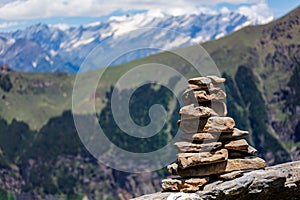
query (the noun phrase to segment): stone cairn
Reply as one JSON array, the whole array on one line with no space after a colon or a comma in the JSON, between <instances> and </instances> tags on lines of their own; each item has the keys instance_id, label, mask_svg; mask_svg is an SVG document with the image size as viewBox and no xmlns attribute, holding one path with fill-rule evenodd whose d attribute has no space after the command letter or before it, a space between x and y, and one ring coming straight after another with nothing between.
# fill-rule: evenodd
<instances>
[{"instance_id":1,"label":"stone cairn","mask_svg":"<svg viewBox=\"0 0 300 200\"><path fill-rule=\"evenodd\" d=\"M213 76L208 76L189 79L189 87L184 93L182 99L184 106L180 110L181 119L178 123L180 129L184 132L181 136L182 141L175 143L174 145L178 151L176 162L168 166L168 172L176 177L174 177L162 180L162 187L164 191L196 192L202 190L207 183L211 183L215 181L224 181L233 179L243 175L243 173L252 170L265 168L266 164L262 158L255 157L257 150L250 146L243 137L250 133L235 128L235 122L231 117L226 117L227 113L226 105L224 102L226 95L221 87L224 83L226 79Z\"/></svg>"}]
</instances>

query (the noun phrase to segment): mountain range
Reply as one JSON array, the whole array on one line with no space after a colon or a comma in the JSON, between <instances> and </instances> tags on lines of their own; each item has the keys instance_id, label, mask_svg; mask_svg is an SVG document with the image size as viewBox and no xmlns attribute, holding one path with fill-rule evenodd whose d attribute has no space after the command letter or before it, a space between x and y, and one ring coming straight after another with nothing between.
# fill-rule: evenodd
<instances>
[{"instance_id":1,"label":"mountain range","mask_svg":"<svg viewBox=\"0 0 300 200\"><path fill-rule=\"evenodd\" d=\"M56 25L38 24L29 27L25 29L7 33L0 33L0 63L9 65L12 69L24 72L61 72L76 73L86 56L97 46L103 50L103 54L108 54L111 52L122 52L122 49L128 49L136 50L134 53L126 56L122 55L118 60L113 63L114 65L123 63L155 53L219 38L229 34L246 26L260 24L271 21L272 17L266 18L259 16L252 16L246 15L240 12L232 12L228 10L220 12L211 12L195 14L190 14L175 16L161 12L147 12L121 16L113 16L104 22L96 22L80 26L72 27L60 24ZM100 62L98 67L103 67Z\"/></svg>"}]
</instances>

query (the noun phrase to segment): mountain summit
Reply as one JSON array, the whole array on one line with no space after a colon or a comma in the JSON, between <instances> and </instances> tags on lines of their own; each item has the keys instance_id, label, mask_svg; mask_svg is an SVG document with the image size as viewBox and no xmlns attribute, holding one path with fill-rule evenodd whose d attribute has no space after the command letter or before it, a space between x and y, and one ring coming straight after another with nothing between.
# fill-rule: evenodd
<instances>
[{"instance_id":1,"label":"mountain summit","mask_svg":"<svg viewBox=\"0 0 300 200\"><path fill-rule=\"evenodd\" d=\"M144 13L138 13L133 15L113 16L106 22L97 22L76 27L72 27L57 25L36 24L25 29L9 33L0 33L0 63L7 64L15 70L26 72L63 72L76 73L86 56L96 47L100 45L105 54L110 52L121 51L123 47L135 49L144 47L144 49L137 51L132 55L120 58L114 65L124 63L136 59L144 57L157 52L185 46L210 40L217 39L246 26L265 23L273 19L259 16L252 16L230 11L217 13L209 12L208 13L188 14L176 16L161 12L153 12L149 11ZM145 47L153 49L145 50ZM100 65L96 67L105 67Z\"/></svg>"}]
</instances>

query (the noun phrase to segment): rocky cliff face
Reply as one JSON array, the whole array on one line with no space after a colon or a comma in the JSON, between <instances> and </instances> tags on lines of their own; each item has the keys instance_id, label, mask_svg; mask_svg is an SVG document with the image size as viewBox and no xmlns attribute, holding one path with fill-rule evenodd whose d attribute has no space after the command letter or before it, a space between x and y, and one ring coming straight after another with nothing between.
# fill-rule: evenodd
<instances>
[{"instance_id":1,"label":"rocky cliff face","mask_svg":"<svg viewBox=\"0 0 300 200\"><path fill-rule=\"evenodd\" d=\"M262 199L266 200L270 199L291 200L295 200L300 199L300 161L297 161L278 165L261 170L257 170L249 172L238 178L228 181L219 181L211 183L205 186L203 191L193 193L161 192L140 197L134 200L156 200L160 199L171 200L212 200L210 199L219 200L237 200Z\"/></svg>"}]
</instances>

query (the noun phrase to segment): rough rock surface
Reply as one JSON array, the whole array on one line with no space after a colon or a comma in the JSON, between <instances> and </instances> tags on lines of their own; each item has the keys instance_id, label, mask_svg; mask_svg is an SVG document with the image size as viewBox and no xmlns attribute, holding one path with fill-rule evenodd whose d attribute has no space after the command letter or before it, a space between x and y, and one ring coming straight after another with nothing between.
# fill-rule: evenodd
<instances>
[{"instance_id":1,"label":"rough rock surface","mask_svg":"<svg viewBox=\"0 0 300 200\"><path fill-rule=\"evenodd\" d=\"M177 160L179 164L179 166L183 169L190 167L214 163L226 161L228 158L228 151L225 149L221 149L221 150L210 152L190 153L179 153L177 156Z\"/></svg>"},{"instance_id":2,"label":"rough rock surface","mask_svg":"<svg viewBox=\"0 0 300 200\"><path fill-rule=\"evenodd\" d=\"M140 197L134 200L207 200L253 200L257 199L266 200L300 200L300 161L295 162L287 163L278 165L261 170L256 170L251 172L245 173L240 177L233 180L223 182L221 181L213 182L205 186L203 191L192 193L168 192L161 192Z\"/></svg>"},{"instance_id":3,"label":"rough rock surface","mask_svg":"<svg viewBox=\"0 0 300 200\"><path fill-rule=\"evenodd\" d=\"M185 105L196 104L211 101L221 101L225 100L226 96L226 93L220 88L212 88L208 90L200 90L188 89L183 93L182 100Z\"/></svg>"},{"instance_id":4,"label":"rough rock surface","mask_svg":"<svg viewBox=\"0 0 300 200\"><path fill-rule=\"evenodd\" d=\"M209 181L209 180L208 176L207 178L200 178L182 179L166 179L162 181L162 188L166 191L173 191L190 192L194 192L199 190L199 188Z\"/></svg>"},{"instance_id":5,"label":"rough rock surface","mask_svg":"<svg viewBox=\"0 0 300 200\"><path fill-rule=\"evenodd\" d=\"M175 165L175 163L169 166L168 168L169 172L173 175L179 175L182 177L199 177L212 175L216 174L216 175L224 173L235 171L253 169L260 169L265 168L266 164L264 160L260 158L250 158L246 159L229 159L225 162L214 163L209 165L204 165L200 167L193 167L185 169L183 169Z\"/></svg>"},{"instance_id":6,"label":"rough rock surface","mask_svg":"<svg viewBox=\"0 0 300 200\"><path fill-rule=\"evenodd\" d=\"M181 152L198 152L209 151L219 149L222 145L222 143L221 142L217 142L209 143L199 144L187 142L176 142L174 145L180 153Z\"/></svg>"},{"instance_id":7,"label":"rough rock surface","mask_svg":"<svg viewBox=\"0 0 300 200\"><path fill-rule=\"evenodd\" d=\"M246 140L244 139L239 139L241 140L237 140L231 141L226 144L225 143L225 148L229 150L247 150L249 146Z\"/></svg>"},{"instance_id":8,"label":"rough rock surface","mask_svg":"<svg viewBox=\"0 0 300 200\"><path fill-rule=\"evenodd\" d=\"M181 139L189 141L201 142L206 141L219 141L230 140L238 138L243 136L247 136L249 134L248 131L243 131L236 128L234 128L233 132L227 133L202 133L188 134L184 134L180 136Z\"/></svg>"},{"instance_id":9,"label":"rough rock surface","mask_svg":"<svg viewBox=\"0 0 300 200\"><path fill-rule=\"evenodd\" d=\"M210 108L202 106L195 106L194 104L190 104L192 105L185 106L181 108L179 113L180 113L182 119L193 119L206 118L212 116L217 116L218 114L216 113Z\"/></svg>"},{"instance_id":10,"label":"rough rock surface","mask_svg":"<svg viewBox=\"0 0 300 200\"><path fill-rule=\"evenodd\" d=\"M180 129L186 133L206 132L215 132L219 133L224 132L229 132L229 133L234 131L235 122L232 118L228 117L211 117L207 119L193 120L195 119L189 120L179 120L178 123Z\"/></svg>"}]
</instances>

